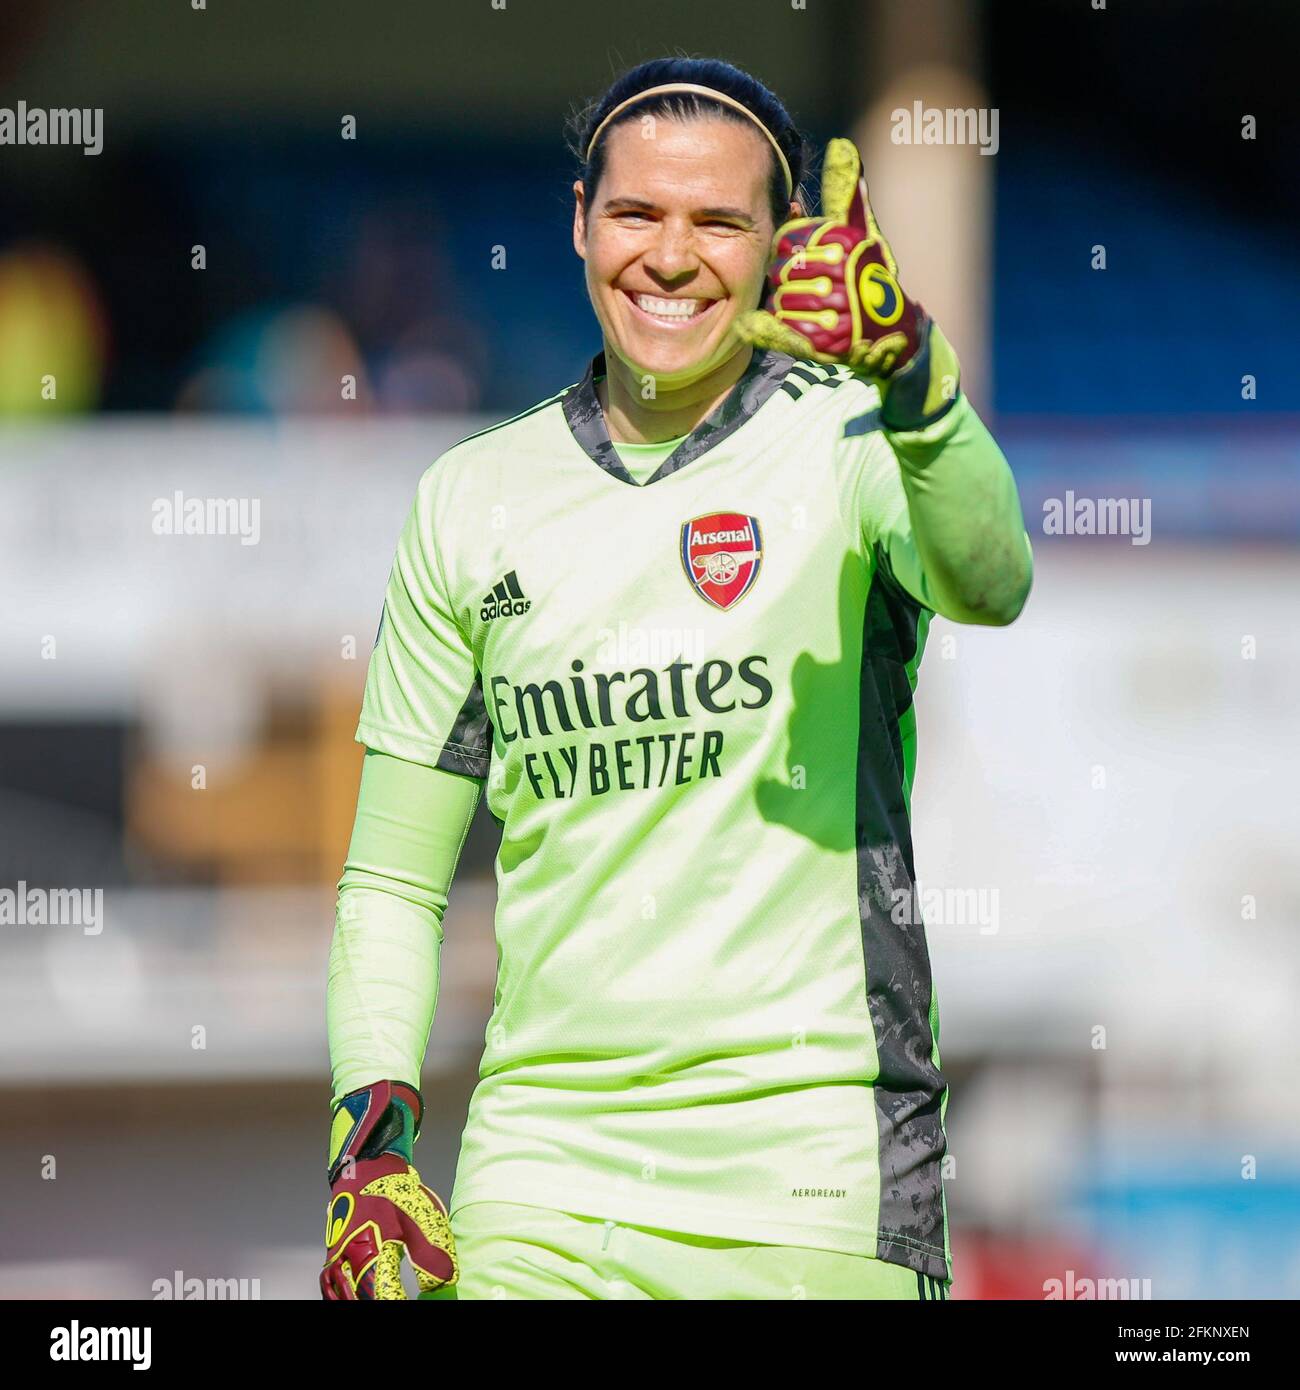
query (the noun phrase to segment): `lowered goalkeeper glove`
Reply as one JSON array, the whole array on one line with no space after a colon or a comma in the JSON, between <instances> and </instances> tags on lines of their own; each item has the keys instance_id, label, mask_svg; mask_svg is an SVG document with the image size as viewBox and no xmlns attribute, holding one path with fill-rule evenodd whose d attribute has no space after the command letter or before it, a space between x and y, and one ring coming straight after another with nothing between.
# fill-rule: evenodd
<instances>
[{"instance_id":1,"label":"lowered goalkeeper glove","mask_svg":"<svg viewBox=\"0 0 1300 1390\"><path fill-rule=\"evenodd\" d=\"M458 1268L447 1211L440 1199L422 1183L412 1163L412 1150L423 1112L420 1093L402 1082L381 1081L346 1095L335 1110L331 1132L329 1179L332 1194L327 1208L326 1261L319 1280L324 1300L405 1300L400 1274L402 1254L408 1255L423 1293L455 1284Z\"/></svg>"},{"instance_id":2,"label":"lowered goalkeeper glove","mask_svg":"<svg viewBox=\"0 0 1300 1390\"><path fill-rule=\"evenodd\" d=\"M752 345L822 362L844 364L881 384L885 420L896 428L915 428L941 416L956 397L959 378L957 357L921 305L904 294L897 277L897 265L871 211L859 154L851 140L835 139L828 143L822 170L823 216L794 219L778 229L774 260L769 273L770 309L747 312L736 322L739 336Z\"/></svg>"}]
</instances>

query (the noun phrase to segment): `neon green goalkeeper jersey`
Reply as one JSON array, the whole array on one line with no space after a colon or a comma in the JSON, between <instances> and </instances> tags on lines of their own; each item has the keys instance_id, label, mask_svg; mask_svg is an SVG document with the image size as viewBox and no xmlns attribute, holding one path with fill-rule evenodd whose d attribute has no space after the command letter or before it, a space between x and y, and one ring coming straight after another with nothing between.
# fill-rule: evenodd
<instances>
[{"instance_id":1,"label":"neon green goalkeeper jersey","mask_svg":"<svg viewBox=\"0 0 1300 1390\"><path fill-rule=\"evenodd\" d=\"M909 909L914 872L908 805L914 760L913 688L931 611L895 453L880 424L878 388L844 370L760 352L720 408L638 484L611 444L596 395L599 356L584 381L512 420L455 445L425 475L397 550L357 738L381 752L485 780L489 808L499 824L496 997L462 1148L451 1209L486 1200L527 1203L667 1230L876 1256L945 1279L949 1262L941 1171L946 1087L939 1068L937 1012L923 930ZM916 438L997 450L966 400Z\"/></svg>"}]
</instances>

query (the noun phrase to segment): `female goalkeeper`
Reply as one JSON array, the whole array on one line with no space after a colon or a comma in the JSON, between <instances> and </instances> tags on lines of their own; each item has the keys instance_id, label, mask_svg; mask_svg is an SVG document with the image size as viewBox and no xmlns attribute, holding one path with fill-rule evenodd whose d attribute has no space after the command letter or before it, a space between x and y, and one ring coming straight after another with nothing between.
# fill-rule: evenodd
<instances>
[{"instance_id":1,"label":"female goalkeeper","mask_svg":"<svg viewBox=\"0 0 1300 1390\"><path fill-rule=\"evenodd\" d=\"M404 1249L426 1291L459 1280L459 1298L943 1298L951 1272L941 1168L945 1150L937 1009L922 926L914 911L909 803L915 753L913 688L930 618L1007 625L1022 610L1032 562L1009 466L962 393L954 350L898 281L848 141L832 141L822 167L822 217L804 214L805 144L778 98L750 76L723 62L670 58L630 70L588 111L579 134L574 239L604 343L581 382L449 450L426 472L397 549L357 735L368 749L331 952L328 1011L334 1098L325 1297L399 1298ZM412 1168L420 1070L436 1002L442 910L467 828L483 788L499 826L496 997L448 1214Z\"/></svg>"}]
</instances>

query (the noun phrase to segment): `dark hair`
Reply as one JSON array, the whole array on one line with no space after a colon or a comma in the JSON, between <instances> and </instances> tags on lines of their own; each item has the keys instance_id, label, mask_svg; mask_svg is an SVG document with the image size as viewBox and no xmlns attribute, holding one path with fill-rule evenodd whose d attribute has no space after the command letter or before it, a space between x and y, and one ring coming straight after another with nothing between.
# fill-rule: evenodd
<instances>
[{"instance_id":1,"label":"dark hair","mask_svg":"<svg viewBox=\"0 0 1300 1390\"><path fill-rule=\"evenodd\" d=\"M752 75L722 60L670 56L645 62L619 76L604 94L573 114L568 123L569 146L577 159L586 200L589 207L604 170L608 132L627 122L648 114L686 120L703 116L721 118L747 126L751 124L739 111L696 92L661 93L629 106L608 125L588 158L590 139L610 111L638 93L670 82L688 82L712 88L730 97L754 114L776 141L790 166L792 192L787 196L784 173L774 151L770 152L769 198L774 224L779 227L789 216L788 204L792 197L809 206L802 184L811 150L778 97Z\"/></svg>"}]
</instances>

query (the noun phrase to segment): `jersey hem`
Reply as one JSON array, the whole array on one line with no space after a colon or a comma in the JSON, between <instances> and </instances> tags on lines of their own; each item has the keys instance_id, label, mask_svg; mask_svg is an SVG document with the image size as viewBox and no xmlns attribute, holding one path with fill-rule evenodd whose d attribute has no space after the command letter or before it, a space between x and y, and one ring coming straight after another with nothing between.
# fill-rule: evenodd
<instances>
[{"instance_id":1,"label":"jersey hem","mask_svg":"<svg viewBox=\"0 0 1300 1390\"><path fill-rule=\"evenodd\" d=\"M502 1202L553 1210L645 1228L756 1244L800 1247L880 1260L947 1282L951 1280L950 1266L940 1253L893 1233L871 1231L865 1240L848 1228L759 1220L732 1212L687 1205L666 1208L661 1204L618 1195L606 1200L583 1189L539 1187L512 1182L503 1190L490 1183L473 1184L453 1192L450 1208L452 1218L461 1209L481 1202Z\"/></svg>"}]
</instances>

